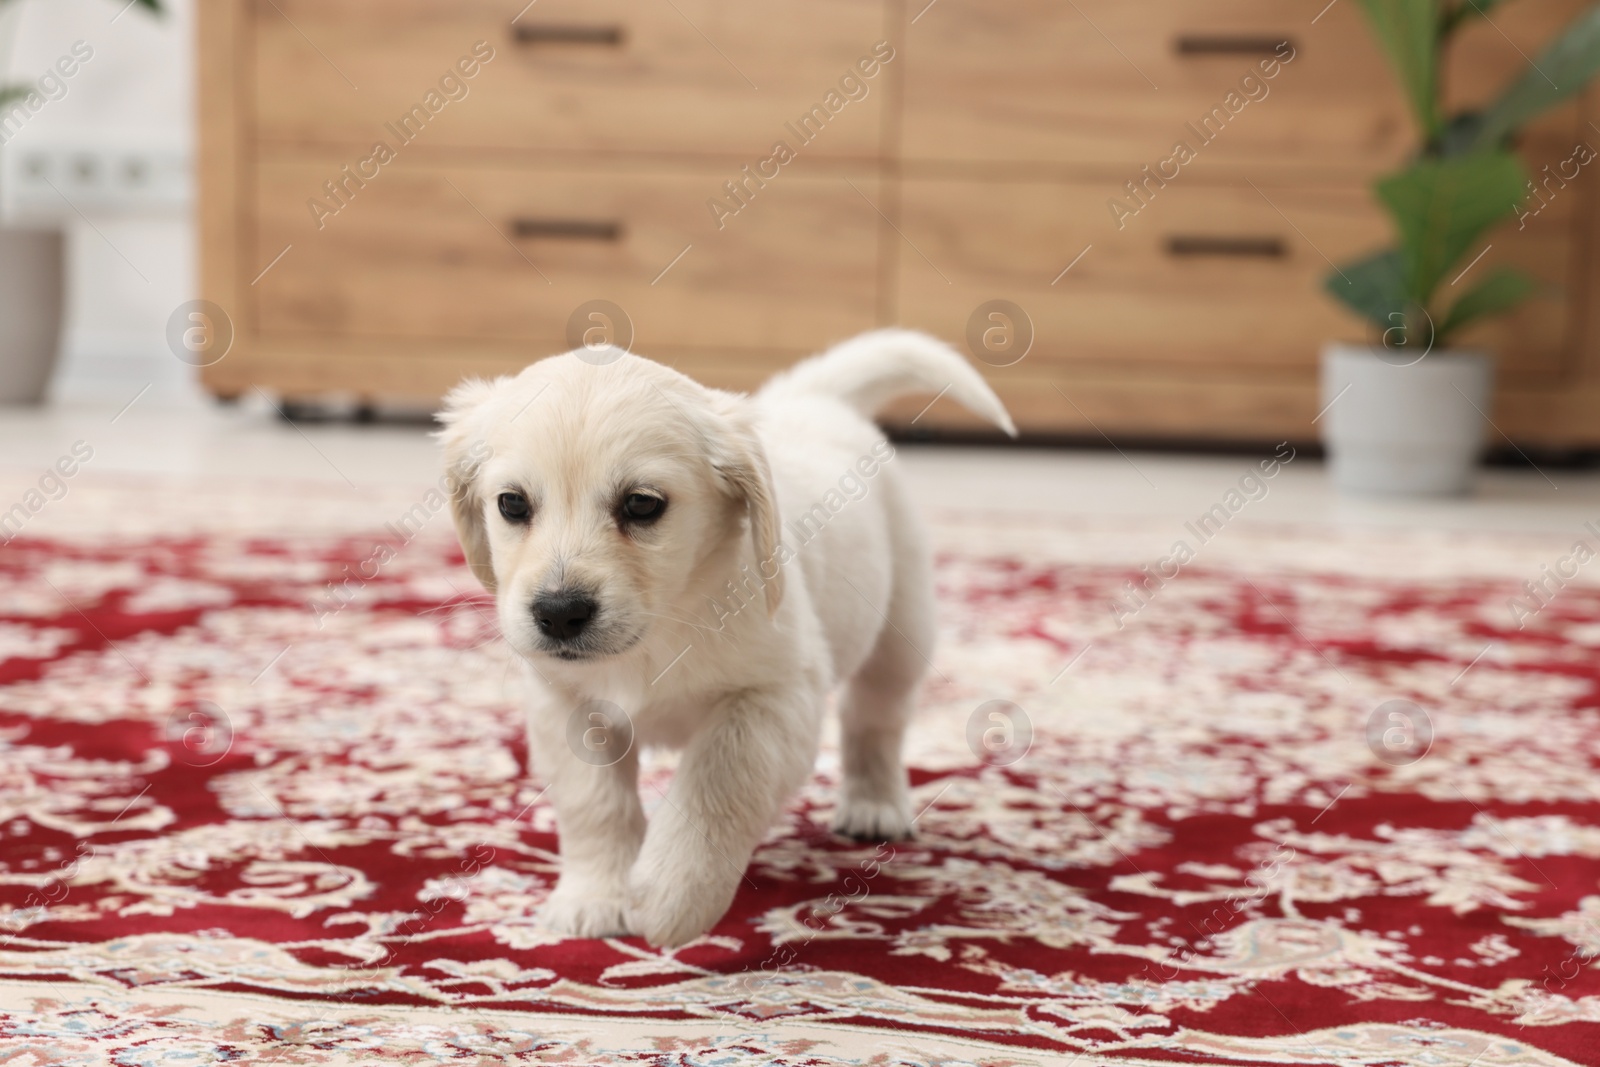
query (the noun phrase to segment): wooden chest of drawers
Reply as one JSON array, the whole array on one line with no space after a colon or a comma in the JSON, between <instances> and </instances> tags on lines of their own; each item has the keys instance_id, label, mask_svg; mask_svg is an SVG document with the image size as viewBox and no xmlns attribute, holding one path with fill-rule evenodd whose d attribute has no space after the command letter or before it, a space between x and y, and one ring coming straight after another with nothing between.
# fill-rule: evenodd
<instances>
[{"instance_id":1,"label":"wooden chest of drawers","mask_svg":"<svg viewBox=\"0 0 1600 1067\"><path fill-rule=\"evenodd\" d=\"M1315 436L1317 350L1325 339L1360 339L1364 328L1319 294L1323 273L1387 238L1367 184L1402 158L1412 138L1403 104L1354 3L1296 0L913 0L540 0L518 12L487 0L216 0L201 7L203 293L233 320L234 348L202 373L213 392L232 395L254 386L295 398L323 393L433 400L465 374L504 373L567 347L594 324L711 384L746 389L797 358L860 330L896 322L968 343L1024 429L1038 434L1271 441ZM1517 262L1552 284L1552 294L1469 338L1502 354L1497 425L1520 441L1552 446L1600 444L1600 342L1584 312L1595 285L1594 184L1586 174L1562 186L1539 216L1498 232L1483 262ZM1579 0L1518 7L1465 33L1448 81L1488 94L1582 5ZM1523 148L1533 171L1568 159L1579 140L1600 144L1581 102L1543 120ZM1006 301L1027 355L980 350L991 301ZM967 427L961 412L941 401L917 425Z\"/></svg>"}]
</instances>

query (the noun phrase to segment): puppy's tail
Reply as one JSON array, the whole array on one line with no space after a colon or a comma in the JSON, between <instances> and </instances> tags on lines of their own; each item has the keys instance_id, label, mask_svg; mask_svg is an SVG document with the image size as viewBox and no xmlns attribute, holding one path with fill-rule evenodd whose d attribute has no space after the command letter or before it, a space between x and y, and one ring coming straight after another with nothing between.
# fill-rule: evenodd
<instances>
[{"instance_id":1,"label":"puppy's tail","mask_svg":"<svg viewBox=\"0 0 1600 1067\"><path fill-rule=\"evenodd\" d=\"M767 383L758 395L813 394L835 397L870 420L889 401L911 393L945 393L1014 438L1018 433L1007 411L979 373L949 345L924 333L900 329L885 329L865 333L839 344L820 355L804 361Z\"/></svg>"}]
</instances>

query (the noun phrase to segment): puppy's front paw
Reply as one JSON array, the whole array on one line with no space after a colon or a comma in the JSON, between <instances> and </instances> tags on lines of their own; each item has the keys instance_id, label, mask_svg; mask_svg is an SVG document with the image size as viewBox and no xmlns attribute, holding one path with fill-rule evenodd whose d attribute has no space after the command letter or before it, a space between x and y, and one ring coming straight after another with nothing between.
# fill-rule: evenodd
<instances>
[{"instance_id":1,"label":"puppy's front paw","mask_svg":"<svg viewBox=\"0 0 1600 1067\"><path fill-rule=\"evenodd\" d=\"M833 832L862 841L902 841L911 836L911 811L903 797L893 800L875 800L864 797L844 797L839 802L839 810L833 815Z\"/></svg>"},{"instance_id":2,"label":"puppy's front paw","mask_svg":"<svg viewBox=\"0 0 1600 1067\"><path fill-rule=\"evenodd\" d=\"M620 887L607 886L592 882L576 882L563 877L539 913L540 924L555 932L583 938L600 938L625 936L633 932L628 922L625 896Z\"/></svg>"},{"instance_id":3,"label":"puppy's front paw","mask_svg":"<svg viewBox=\"0 0 1600 1067\"><path fill-rule=\"evenodd\" d=\"M708 932L729 908L737 888L739 878L727 861L700 848L680 855L669 862L652 863L648 855L642 856L630 877L627 901L627 918L630 928L645 938L651 946L673 948L683 945ZM716 865L717 870L708 870L706 864Z\"/></svg>"}]
</instances>

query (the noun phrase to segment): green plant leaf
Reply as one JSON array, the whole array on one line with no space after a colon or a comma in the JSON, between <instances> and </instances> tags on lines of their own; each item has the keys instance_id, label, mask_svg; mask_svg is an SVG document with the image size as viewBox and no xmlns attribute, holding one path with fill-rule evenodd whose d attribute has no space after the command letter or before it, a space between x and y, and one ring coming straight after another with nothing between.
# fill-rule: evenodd
<instances>
[{"instance_id":1,"label":"green plant leaf","mask_svg":"<svg viewBox=\"0 0 1600 1067\"><path fill-rule=\"evenodd\" d=\"M1437 154L1444 157L1463 155L1479 150L1478 145L1483 126L1483 115L1478 112L1460 112L1447 119L1436 142Z\"/></svg>"},{"instance_id":2,"label":"green plant leaf","mask_svg":"<svg viewBox=\"0 0 1600 1067\"><path fill-rule=\"evenodd\" d=\"M1486 110L1473 147L1479 151L1500 147L1523 125L1542 112L1581 90L1600 70L1600 4L1591 7L1570 24L1530 65L1524 74L1515 82Z\"/></svg>"},{"instance_id":3,"label":"green plant leaf","mask_svg":"<svg viewBox=\"0 0 1600 1067\"><path fill-rule=\"evenodd\" d=\"M1437 96L1438 56L1439 38L1442 30L1439 0L1362 0L1366 12L1401 81L1415 117L1427 141L1433 141L1440 124Z\"/></svg>"},{"instance_id":4,"label":"green plant leaf","mask_svg":"<svg viewBox=\"0 0 1600 1067\"><path fill-rule=\"evenodd\" d=\"M1488 229L1514 213L1523 196L1526 179L1521 161L1507 151L1419 161L1403 171L1377 182L1377 192L1395 221L1399 233L1406 291L1415 304L1430 308L1432 295L1444 276Z\"/></svg>"},{"instance_id":5,"label":"green plant leaf","mask_svg":"<svg viewBox=\"0 0 1600 1067\"><path fill-rule=\"evenodd\" d=\"M1484 279L1467 290L1455 303L1438 331L1436 340L1442 345L1454 333L1480 318L1505 312L1539 291L1541 287L1539 282L1522 271L1507 267L1499 267Z\"/></svg>"},{"instance_id":6,"label":"green plant leaf","mask_svg":"<svg viewBox=\"0 0 1600 1067\"><path fill-rule=\"evenodd\" d=\"M1406 289L1403 263L1399 251L1385 250L1339 268L1325 276L1324 290L1381 330L1387 330L1401 320L1394 318L1396 313L1404 315L1410 302Z\"/></svg>"},{"instance_id":7,"label":"green plant leaf","mask_svg":"<svg viewBox=\"0 0 1600 1067\"><path fill-rule=\"evenodd\" d=\"M1498 5L1502 0L1456 0L1455 4L1441 15L1441 37L1447 37L1456 31L1465 22L1476 17L1486 17L1489 11Z\"/></svg>"},{"instance_id":8,"label":"green plant leaf","mask_svg":"<svg viewBox=\"0 0 1600 1067\"><path fill-rule=\"evenodd\" d=\"M0 85L0 106L5 106L15 99L25 97L30 91L30 87L26 85Z\"/></svg>"}]
</instances>

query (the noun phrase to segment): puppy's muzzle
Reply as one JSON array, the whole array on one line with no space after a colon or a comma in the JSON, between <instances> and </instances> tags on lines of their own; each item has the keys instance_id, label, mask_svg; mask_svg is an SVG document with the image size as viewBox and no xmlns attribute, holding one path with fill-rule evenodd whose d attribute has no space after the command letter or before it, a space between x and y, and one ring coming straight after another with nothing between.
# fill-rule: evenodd
<instances>
[{"instance_id":1,"label":"puppy's muzzle","mask_svg":"<svg viewBox=\"0 0 1600 1067\"><path fill-rule=\"evenodd\" d=\"M550 641L563 644L576 641L584 632L598 612L598 604L592 596L579 591L562 590L537 594L533 600L531 608L538 631Z\"/></svg>"}]
</instances>

